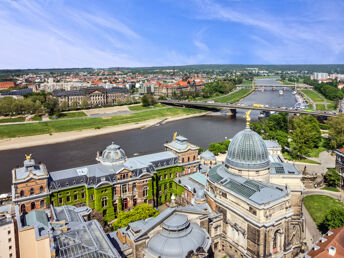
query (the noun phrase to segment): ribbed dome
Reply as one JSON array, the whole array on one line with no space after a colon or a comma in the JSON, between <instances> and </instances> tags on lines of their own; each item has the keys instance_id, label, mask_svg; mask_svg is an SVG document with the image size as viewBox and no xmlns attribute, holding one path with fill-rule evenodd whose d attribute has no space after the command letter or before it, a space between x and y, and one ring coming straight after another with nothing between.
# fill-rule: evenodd
<instances>
[{"instance_id":1,"label":"ribbed dome","mask_svg":"<svg viewBox=\"0 0 344 258\"><path fill-rule=\"evenodd\" d=\"M185 257L190 254L193 254L197 256L197 253L202 253L207 252L210 246L211 242L210 237L207 232L195 223L190 223L188 219L185 215L174 214L164 222L162 226L162 230L148 241L147 246L148 257L160 257L164 258L181 257Z\"/></svg>"},{"instance_id":2,"label":"ribbed dome","mask_svg":"<svg viewBox=\"0 0 344 258\"><path fill-rule=\"evenodd\" d=\"M101 157L98 159L102 162L107 163L115 163L122 162L126 160L126 156L124 151L120 146L113 143L111 145L107 146L105 150L103 151Z\"/></svg>"},{"instance_id":3,"label":"ribbed dome","mask_svg":"<svg viewBox=\"0 0 344 258\"><path fill-rule=\"evenodd\" d=\"M227 156L225 162L226 165L234 168L241 169L264 169L269 167L269 156L267 148L263 140L260 135L248 128L237 133L229 144Z\"/></svg>"}]
</instances>

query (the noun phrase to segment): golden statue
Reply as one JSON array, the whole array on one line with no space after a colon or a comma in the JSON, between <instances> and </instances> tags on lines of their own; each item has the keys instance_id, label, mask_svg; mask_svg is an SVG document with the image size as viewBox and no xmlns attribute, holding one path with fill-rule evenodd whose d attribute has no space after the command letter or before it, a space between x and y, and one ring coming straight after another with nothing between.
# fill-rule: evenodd
<instances>
[{"instance_id":1,"label":"golden statue","mask_svg":"<svg viewBox=\"0 0 344 258\"><path fill-rule=\"evenodd\" d=\"M250 116L251 110L250 110L246 112L244 117L246 118L246 127L249 128L250 126L250 120L251 120Z\"/></svg>"},{"instance_id":2,"label":"golden statue","mask_svg":"<svg viewBox=\"0 0 344 258\"><path fill-rule=\"evenodd\" d=\"M173 141L175 141L177 136L177 132L175 132L173 136Z\"/></svg>"},{"instance_id":3,"label":"golden statue","mask_svg":"<svg viewBox=\"0 0 344 258\"><path fill-rule=\"evenodd\" d=\"M25 153L26 160L30 160L32 155L33 154L26 155Z\"/></svg>"}]
</instances>

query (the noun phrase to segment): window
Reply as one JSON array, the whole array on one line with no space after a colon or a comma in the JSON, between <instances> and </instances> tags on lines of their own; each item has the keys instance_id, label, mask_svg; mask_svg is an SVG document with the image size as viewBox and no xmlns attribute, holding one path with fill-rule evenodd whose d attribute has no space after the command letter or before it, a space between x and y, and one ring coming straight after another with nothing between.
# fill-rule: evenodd
<instances>
[{"instance_id":1,"label":"window","mask_svg":"<svg viewBox=\"0 0 344 258\"><path fill-rule=\"evenodd\" d=\"M94 201L94 194L91 195L91 200Z\"/></svg>"},{"instance_id":2,"label":"window","mask_svg":"<svg viewBox=\"0 0 344 258\"><path fill-rule=\"evenodd\" d=\"M11 234L11 230L8 230L8 234Z\"/></svg>"},{"instance_id":3,"label":"window","mask_svg":"<svg viewBox=\"0 0 344 258\"><path fill-rule=\"evenodd\" d=\"M62 204L62 198L60 196L58 199L58 203L61 204Z\"/></svg>"},{"instance_id":4,"label":"window","mask_svg":"<svg viewBox=\"0 0 344 258\"><path fill-rule=\"evenodd\" d=\"M44 206L44 200L41 200L40 203L40 208L43 208Z\"/></svg>"},{"instance_id":5,"label":"window","mask_svg":"<svg viewBox=\"0 0 344 258\"><path fill-rule=\"evenodd\" d=\"M146 197L148 194L148 189L149 188L145 187L143 189L143 197Z\"/></svg>"},{"instance_id":6,"label":"window","mask_svg":"<svg viewBox=\"0 0 344 258\"><path fill-rule=\"evenodd\" d=\"M43 186L40 186L40 193L44 192L43 191Z\"/></svg>"},{"instance_id":7,"label":"window","mask_svg":"<svg viewBox=\"0 0 344 258\"><path fill-rule=\"evenodd\" d=\"M86 191L82 190L81 195L81 199L84 199L85 197L85 192Z\"/></svg>"},{"instance_id":8,"label":"window","mask_svg":"<svg viewBox=\"0 0 344 258\"><path fill-rule=\"evenodd\" d=\"M70 202L71 200L70 196L67 196L66 200L67 198L67 202Z\"/></svg>"},{"instance_id":9,"label":"window","mask_svg":"<svg viewBox=\"0 0 344 258\"><path fill-rule=\"evenodd\" d=\"M169 187L171 190L172 186L172 183L169 183Z\"/></svg>"},{"instance_id":10,"label":"window","mask_svg":"<svg viewBox=\"0 0 344 258\"><path fill-rule=\"evenodd\" d=\"M171 172L169 175L170 178L173 178L173 174Z\"/></svg>"},{"instance_id":11,"label":"window","mask_svg":"<svg viewBox=\"0 0 344 258\"><path fill-rule=\"evenodd\" d=\"M107 206L107 203L108 197L104 196L103 198L102 196L102 206L103 208Z\"/></svg>"},{"instance_id":12,"label":"window","mask_svg":"<svg viewBox=\"0 0 344 258\"><path fill-rule=\"evenodd\" d=\"M22 189L20 192L20 197L23 197L24 195L24 191Z\"/></svg>"},{"instance_id":13,"label":"window","mask_svg":"<svg viewBox=\"0 0 344 258\"><path fill-rule=\"evenodd\" d=\"M12 240L11 238L8 238L8 239L9 244Z\"/></svg>"},{"instance_id":14,"label":"window","mask_svg":"<svg viewBox=\"0 0 344 258\"><path fill-rule=\"evenodd\" d=\"M77 193L74 193L74 200L78 200L78 196Z\"/></svg>"},{"instance_id":15,"label":"window","mask_svg":"<svg viewBox=\"0 0 344 258\"><path fill-rule=\"evenodd\" d=\"M9 250L13 249L12 248L11 244L9 247Z\"/></svg>"},{"instance_id":16,"label":"window","mask_svg":"<svg viewBox=\"0 0 344 258\"><path fill-rule=\"evenodd\" d=\"M125 184L121 186L122 190L122 192L121 190L122 194L128 193L127 192L127 184Z\"/></svg>"},{"instance_id":17,"label":"window","mask_svg":"<svg viewBox=\"0 0 344 258\"><path fill-rule=\"evenodd\" d=\"M184 158L182 158L182 163L184 163Z\"/></svg>"},{"instance_id":18,"label":"window","mask_svg":"<svg viewBox=\"0 0 344 258\"><path fill-rule=\"evenodd\" d=\"M33 195L34 193L34 189L32 187L30 190L30 195Z\"/></svg>"},{"instance_id":19,"label":"window","mask_svg":"<svg viewBox=\"0 0 344 258\"><path fill-rule=\"evenodd\" d=\"M133 201L133 206L136 206L137 204L137 199L134 198Z\"/></svg>"},{"instance_id":20,"label":"window","mask_svg":"<svg viewBox=\"0 0 344 258\"><path fill-rule=\"evenodd\" d=\"M188 162L190 162L190 157L188 157Z\"/></svg>"},{"instance_id":21,"label":"window","mask_svg":"<svg viewBox=\"0 0 344 258\"><path fill-rule=\"evenodd\" d=\"M133 191L136 191L136 183L133 183L132 186Z\"/></svg>"},{"instance_id":22,"label":"window","mask_svg":"<svg viewBox=\"0 0 344 258\"><path fill-rule=\"evenodd\" d=\"M123 201L123 205L122 205L124 210L126 210L128 207L128 202L127 198L124 198Z\"/></svg>"},{"instance_id":23,"label":"window","mask_svg":"<svg viewBox=\"0 0 344 258\"><path fill-rule=\"evenodd\" d=\"M107 209L103 210L103 217L105 217L107 213L107 210L105 210Z\"/></svg>"},{"instance_id":24,"label":"window","mask_svg":"<svg viewBox=\"0 0 344 258\"><path fill-rule=\"evenodd\" d=\"M35 208L35 202L31 202L31 210L34 210Z\"/></svg>"}]
</instances>

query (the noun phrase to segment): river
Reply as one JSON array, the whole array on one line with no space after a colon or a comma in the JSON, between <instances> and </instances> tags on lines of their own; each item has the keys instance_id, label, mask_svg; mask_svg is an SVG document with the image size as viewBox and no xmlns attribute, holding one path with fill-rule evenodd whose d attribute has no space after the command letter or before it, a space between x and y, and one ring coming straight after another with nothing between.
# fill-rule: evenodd
<instances>
[{"instance_id":1,"label":"river","mask_svg":"<svg viewBox=\"0 0 344 258\"><path fill-rule=\"evenodd\" d=\"M162 151L164 142L171 141L174 131L188 138L190 142L204 148L208 146L211 142L223 141L227 138L231 138L239 131L245 127L244 110L238 110L236 118L231 118L227 116L213 114L166 123L158 127L151 127L143 130L137 129L90 137L78 140L68 142L3 151L0 151L0 162L1 166L0 175L0 193L9 192L11 187L12 177L11 170L18 165L22 166L26 154L32 153L34 158L37 162L41 161L46 164L48 171L53 171L96 163L96 152L101 151L113 141L124 149L128 157ZM294 106L296 102L295 97L287 87L283 95L279 95L278 90L272 91L271 88L267 88L262 92L257 90L244 99L239 103L250 104L263 104L277 107L281 106L289 107ZM258 112L252 112L252 121L257 120Z\"/></svg>"}]
</instances>

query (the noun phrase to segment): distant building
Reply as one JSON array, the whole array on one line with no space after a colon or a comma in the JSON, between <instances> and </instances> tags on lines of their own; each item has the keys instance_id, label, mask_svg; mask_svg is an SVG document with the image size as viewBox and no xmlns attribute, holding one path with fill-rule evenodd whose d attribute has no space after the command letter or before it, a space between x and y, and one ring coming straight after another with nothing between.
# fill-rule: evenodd
<instances>
[{"instance_id":1,"label":"distant building","mask_svg":"<svg viewBox=\"0 0 344 258\"><path fill-rule=\"evenodd\" d=\"M312 79L316 80L323 79L328 79L329 77L328 73L320 73L314 72L312 76Z\"/></svg>"},{"instance_id":2,"label":"distant building","mask_svg":"<svg viewBox=\"0 0 344 258\"><path fill-rule=\"evenodd\" d=\"M341 187L344 187L344 148L340 149L338 149L335 151L336 155L335 167L338 172L339 173L341 177L341 181L340 183Z\"/></svg>"},{"instance_id":3,"label":"distant building","mask_svg":"<svg viewBox=\"0 0 344 258\"><path fill-rule=\"evenodd\" d=\"M344 257L344 227L340 227L342 228L332 229L322 236L319 240L312 248L305 256L305 258L315 258L336 257L334 258Z\"/></svg>"},{"instance_id":4,"label":"distant building","mask_svg":"<svg viewBox=\"0 0 344 258\"><path fill-rule=\"evenodd\" d=\"M124 101L130 98L130 94L128 88L121 88L117 87L106 89L102 87L93 87L89 88L71 91L53 91L51 96L58 98L59 103L67 102L68 106L72 106L74 102L78 105L82 104L83 99L87 99L88 105L93 106L113 105L118 103L118 101Z\"/></svg>"},{"instance_id":5,"label":"distant building","mask_svg":"<svg viewBox=\"0 0 344 258\"><path fill-rule=\"evenodd\" d=\"M15 83L13 82L0 82L0 89L7 89L11 87L15 87Z\"/></svg>"},{"instance_id":6,"label":"distant building","mask_svg":"<svg viewBox=\"0 0 344 258\"><path fill-rule=\"evenodd\" d=\"M172 84L164 83L159 82L155 84L154 89L154 95L157 96L161 96L170 97L174 94L181 94L181 92L198 92L204 87L205 83L201 80L197 81L189 79L185 80L180 80Z\"/></svg>"}]
</instances>

